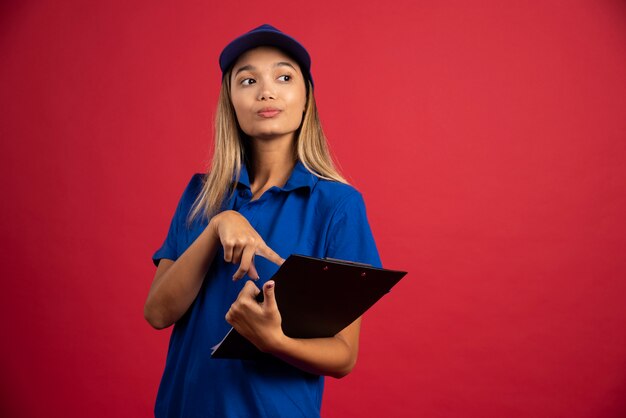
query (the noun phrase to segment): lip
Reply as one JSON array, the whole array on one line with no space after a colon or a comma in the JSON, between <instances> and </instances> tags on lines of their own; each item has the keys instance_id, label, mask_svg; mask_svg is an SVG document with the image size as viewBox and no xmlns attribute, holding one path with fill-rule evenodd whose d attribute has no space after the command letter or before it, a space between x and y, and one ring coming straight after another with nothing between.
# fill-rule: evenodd
<instances>
[{"instance_id":1,"label":"lip","mask_svg":"<svg viewBox=\"0 0 626 418\"><path fill-rule=\"evenodd\" d=\"M261 109L257 113L258 115L264 118L271 118L279 114L281 111L280 109L269 107Z\"/></svg>"}]
</instances>

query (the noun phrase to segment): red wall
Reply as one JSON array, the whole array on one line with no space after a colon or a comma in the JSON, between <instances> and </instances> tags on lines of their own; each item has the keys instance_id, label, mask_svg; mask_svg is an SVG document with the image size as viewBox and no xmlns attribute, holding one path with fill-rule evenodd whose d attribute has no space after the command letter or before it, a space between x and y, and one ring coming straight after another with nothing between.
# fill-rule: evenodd
<instances>
[{"instance_id":1,"label":"red wall","mask_svg":"<svg viewBox=\"0 0 626 418\"><path fill-rule=\"evenodd\" d=\"M205 169L220 76L216 57L233 36L267 21L298 37L311 51L318 103L331 145L346 174L365 196L369 215L385 266L411 272L364 320L360 360L354 373L339 382L328 378L323 417L626 417L626 6L622 1L426 1L273 3L141 1L6 1L0 4L0 147L2 262L0 309L4 329L0 350L0 414L4 417L150 417L165 357L169 331L156 332L142 319L143 304L155 270L149 258L164 238L175 205L191 173Z\"/></svg>"}]
</instances>

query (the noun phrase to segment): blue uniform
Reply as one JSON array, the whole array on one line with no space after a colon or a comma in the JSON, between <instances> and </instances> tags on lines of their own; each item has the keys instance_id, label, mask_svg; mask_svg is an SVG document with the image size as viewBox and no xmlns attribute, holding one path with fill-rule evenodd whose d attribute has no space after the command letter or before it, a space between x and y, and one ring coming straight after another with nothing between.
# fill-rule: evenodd
<instances>
[{"instance_id":1,"label":"blue uniform","mask_svg":"<svg viewBox=\"0 0 626 418\"><path fill-rule=\"evenodd\" d=\"M223 318L245 283L245 279L233 283L232 278L238 266L223 261L223 250L220 248L196 298L184 316L176 322L171 336L166 364L156 400L155 417L220 417L319 417L324 381L322 376L308 374L277 359L265 362L242 360L210 359L211 347L219 343L231 326ZM329 257L381 266L375 243L367 220L364 203L360 193L351 186L321 179L309 172L299 161L283 188L271 187L258 200L252 201L247 169L243 168L234 194L225 201L223 208L235 210L245 217L270 247L285 259L293 253L318 257ZM191 245L207 225L207 220L195 220L191 225L187 225L187 215L202 186L202 174L195 174L186 188L176 210L164 243L152 256L156 265L163 258L175 260ZM278 266L257 255L254 262L261 279L256 283L260 287L274 274Z\"/></svg>"}]
</instances>

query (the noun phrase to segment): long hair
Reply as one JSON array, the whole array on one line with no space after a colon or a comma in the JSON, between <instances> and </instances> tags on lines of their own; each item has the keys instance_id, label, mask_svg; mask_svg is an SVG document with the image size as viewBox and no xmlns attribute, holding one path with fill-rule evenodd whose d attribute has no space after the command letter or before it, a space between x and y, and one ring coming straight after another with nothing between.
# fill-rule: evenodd
<instances>
[{"instance_id":1,"label":"long hair","mask_svg":"<svg viewBox=\"0 0 626 418\"><path fill-rule=\"evenodd\" d=\"M248 157L243 139L244 134L239 127L230 95L230 70L223 77L218 101L214 129L214 150L212 162L204 178L204 183L201 191L195 201L189 215L189 223L200 216L208 219L220 211L224 200L234 192L234 186L238 182L240 170ZM320 178L347 184L346 180L338 171L331 156L318 114L311 82L307 80L307 101L302 123L296 134L296 153L294 157L300 160L306 169Z\"/></svg>"}]
</instances>

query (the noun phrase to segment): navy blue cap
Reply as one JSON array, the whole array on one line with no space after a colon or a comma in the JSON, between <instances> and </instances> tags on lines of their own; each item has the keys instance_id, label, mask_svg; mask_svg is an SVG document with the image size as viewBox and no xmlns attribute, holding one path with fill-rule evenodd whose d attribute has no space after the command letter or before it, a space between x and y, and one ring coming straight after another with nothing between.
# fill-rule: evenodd
<instances>
[{"instance_id":1,"label":"navy blue cap","mask_svg":"<svg viewBox=\"0 0 626 418\"><path fill-rule=\"evenodd\" d=\"M264 24L238 37L229 43L222 51L219 58L219 62L223 77L228 70L233 66L240 55L250 49L261 46L272 46L280 49L290 56L298 63L303 74L313 85L313 80L310 72L311 60L307 50L298 41L274 27L268 24Z\"/></svg>"}]
</instances>

